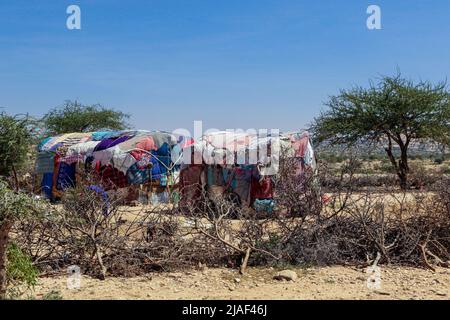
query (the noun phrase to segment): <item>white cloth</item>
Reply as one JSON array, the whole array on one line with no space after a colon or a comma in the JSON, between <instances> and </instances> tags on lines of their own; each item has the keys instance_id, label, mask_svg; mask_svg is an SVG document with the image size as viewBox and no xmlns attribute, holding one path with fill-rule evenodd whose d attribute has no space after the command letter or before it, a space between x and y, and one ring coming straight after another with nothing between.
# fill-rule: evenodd
<instances>
[{"instance_id":1,"label":"white cloth","mask_svg":"<svg viewBox=\"0 0 450 320\"><path fill-rule=\"evenodd\" d=\"M82 155L87 156L91 155L94 149L100 141L86 141L88 142L84 142L76 144L75 144L69 147L67 153L68 156L78 155Z\"/></svg>"},{"instance_id":2,"label":"white cloth","mask_svg":"<svg viewBox=\"0 0 450 320\"><path fill-rule=\"evenodd\" d=\"M122 172L126 173L129 168L135 163L136 163L136 159L129 153L124 151L125 150L120 149L118 145L102 150L93 152L93 156L95 161L100 161L101 165L111 165Z\"/></svg>"}]
</instances>

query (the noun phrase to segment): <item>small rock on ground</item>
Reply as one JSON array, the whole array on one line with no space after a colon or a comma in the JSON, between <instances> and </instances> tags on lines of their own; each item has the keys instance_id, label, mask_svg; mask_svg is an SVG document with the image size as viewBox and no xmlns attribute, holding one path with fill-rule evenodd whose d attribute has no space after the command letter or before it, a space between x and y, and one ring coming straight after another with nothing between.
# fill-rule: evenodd
<instances>
[{"instance_id":1,"label":"small rock on ground","mask_svg":"<svg viewBox=\"0 0 450 320\"><path fill-rule=\"evenodd\" d=\"M290 270L285 270L278 272L274 277L275 280L280 280L295 281L298 277L296 273L294 271Z\"/></svg>"}]
</instances>

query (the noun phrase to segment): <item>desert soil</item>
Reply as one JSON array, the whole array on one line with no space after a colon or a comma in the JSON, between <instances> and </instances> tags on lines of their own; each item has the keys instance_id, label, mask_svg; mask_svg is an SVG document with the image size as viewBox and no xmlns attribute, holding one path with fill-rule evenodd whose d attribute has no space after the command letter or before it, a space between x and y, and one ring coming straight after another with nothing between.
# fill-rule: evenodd
<instances>
[{"instance_id":1,"label":"desert soil","mask_svg":"<svg viewBox=\"0 0 450 320\"><path fill-rule=\"evenodd\" d=\"M381 289L368 289L366 282L368 277L364 269L360 269L348 267L320 267L322 268L293 269L298 275L297 281L273 280L274 275L279 271L272 268L249 268L245 276L241 276L235 270L220 268L206 268L198 270L170 273L153 273L145 277L125 278L108 278L103 281L84 276L81 279L81 285L79 289L67 289L67 277L40 278L35 292L36 298L40 298L52 291L57 291L65 299L210 299L295 299L299 300L322 299L362 299L366 300L381 299L429 299L450 300L450 269L439 268L434 272L422 269L399 267L381 267Z\"/></svg>"}]
</instances>

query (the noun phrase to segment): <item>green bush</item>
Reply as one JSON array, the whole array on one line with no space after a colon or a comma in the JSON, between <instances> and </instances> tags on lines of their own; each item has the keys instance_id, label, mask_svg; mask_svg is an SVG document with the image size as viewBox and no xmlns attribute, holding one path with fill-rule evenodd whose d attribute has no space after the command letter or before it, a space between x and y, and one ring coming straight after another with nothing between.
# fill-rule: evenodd
<instances>
[{"instance_id":1,"label":"green bush","mask_svg":"<svg viewBox=\"0 0 450 320\"><path fill-rule=\"evenodd\" d=\"M8 261L6 270L8 286L8 296L11 298L19 298L28 292L28 293L33 290L37 282L38 272L37 268L33 264L31 258L22 251L15 243L10 243L7 252Z\"/></svg>"}]
</instances>

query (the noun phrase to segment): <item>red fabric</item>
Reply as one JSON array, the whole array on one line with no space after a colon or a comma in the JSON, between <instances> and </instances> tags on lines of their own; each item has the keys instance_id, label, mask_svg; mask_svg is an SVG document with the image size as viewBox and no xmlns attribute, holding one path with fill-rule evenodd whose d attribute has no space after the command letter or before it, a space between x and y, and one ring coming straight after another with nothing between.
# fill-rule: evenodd
<instances>
[{"instance_id":1,"label":"red fabric","mask_svg":"<svg viewBox=\"0 0 450 320\"><path fill-rule=\"evenodd\" d=\"M127 179L123 172L117 169L110 166L108 166L102 169L101 173L102 183L106 190L114 188L114 187L121 188L127 187L128 183Z\"/></svg>"},{"instance_id":2,"label":"red fabric","mask_svg":"<svg viewBox=\"0 0 450 320\"><path fill-rule=\"evenodd\" d=\"M300 138L300 139L292 141L292 145L294 150L295 150L295 156L298 157L304 157L307 147L309 140L309 136L307 135L305 135Z\"/></svg>"},{"instance_id":3,"label":"red fabric","mask_svg":"<svg viewBox=\"0 0 450 320\"><path fill-rule=\"evenodd\" d=\"M266 176L267 177L263 177L261 181L255 178L252 179L251 188L251 198L252 204L255 199L269 199L273 198L273 186L272 181L270 177Z\"/></svg>"},{"instance_id":4,"label":"red fabric","mask_svg":"<svg viewBox=\"0 0 450 320\"><path fill-rule=\"evenodd\" d=\"M101 167L101 162L99 161L98 160L95 164L95 172L100 173Z\"/></svg>"},{"instance_id":5,"label":"red fabric","mask_svg":"<svg viewBox=\"0 0 450 320\"><path fill-rule=\"evenodd\" d=\"M140 149L148 151L155 150L157 149L153 139L152 137L146 137L141 140L141 141L137 143L135 147L138 149ZM135 150L131 152L131 154L136 160L140 160L144 152L143 151Z\"/></svg>"},{"instance_id":6,"label":"red fabric","mask_svg":"<svg viewBox=\"0 0 450 320\"><path fill-rule=\"evenodd\" d=\"M186 148L193 144L194 144L194 139L190 138L190 139L185 140L182 146L182 148Z\"/></svg>"},{"instance_id":7,"label":"red fabric","mask_svg":"<svg viewBox=\"0 0 450 320\"><path fill-rule=\"evenodd\" d=\"M62 195L61 191L57 190L56 186L57 186L58 175L59 171L60 160L61 158L59 154L57 152L54 157L54 167L53 174L52 193L53 197L55 197L56 198L61 196Z\"/></svg>"}]
</instances>

